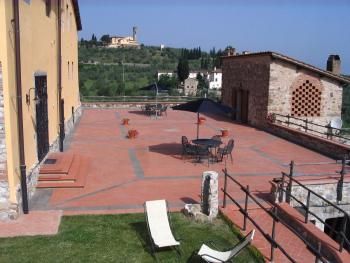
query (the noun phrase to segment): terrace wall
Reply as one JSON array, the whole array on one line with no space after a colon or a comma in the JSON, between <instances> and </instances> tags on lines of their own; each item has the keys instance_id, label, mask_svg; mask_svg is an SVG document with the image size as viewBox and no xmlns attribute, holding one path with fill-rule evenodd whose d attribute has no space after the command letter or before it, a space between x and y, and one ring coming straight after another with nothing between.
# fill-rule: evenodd
<instances>
[{"instance_id":1,"label":"terrace wall","mask_svg":"<svg viewBox=\"0 0 350 263\"><path fill-rule=\"evenodd\" d=\"M321 153L332 158L339 159L343 158L345 154L345 156L350 157L350 145L347 145L339 143L310 134L280 125L271 123L267 128L267 131L272 133L278 136L286 139L295 143L316 151Z\"/></svg>"}]
</instances>

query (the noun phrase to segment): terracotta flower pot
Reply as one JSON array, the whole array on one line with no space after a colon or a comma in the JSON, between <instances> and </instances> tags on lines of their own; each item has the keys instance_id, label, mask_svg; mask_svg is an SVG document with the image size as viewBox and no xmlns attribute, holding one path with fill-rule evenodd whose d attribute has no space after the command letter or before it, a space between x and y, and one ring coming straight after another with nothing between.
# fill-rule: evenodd
<instances>
[{"instance_id":1,"label":"terracotta flower pot","mask_svg":"<svg viewBox=\"0 0 350 263\"><path fill-rule=\"evenodd\" d=\"M134 129L132 129L128 131L128 138L131 139L136 138L138 134L138 131Z\"/></svg>"},{"instance_id":2,"label":"terracotta flower pot","mask_svg":"<svg viewBox=\"0 0 350 263\"><path fill-rule=\"evenodd\" d=\"M122 121L122 124L125 125L129 125L129 119L128 118L124 118Z\"/></svg>"},{"instance_id":3,"label":"terracotta flower pot","mask_svg":"<svg viewBox=\"0 0 350 263\"><path fill-rule=\"evenodd\" d=\"M221 129L222 136L221 134L222 137L227 137L228 135L228 130L226 129Z\"/></svg>"},{"instance_id":4,"label":"terracotta flower pot","mask_svg":"<svg viewBox=\"0 0 350 263\"><path fill-rule=\"evenodd\" d=\"M199 117L198 119L198 123L199 125L204 123L206 119L203 117Z\"/></svg>"}]
</instances>

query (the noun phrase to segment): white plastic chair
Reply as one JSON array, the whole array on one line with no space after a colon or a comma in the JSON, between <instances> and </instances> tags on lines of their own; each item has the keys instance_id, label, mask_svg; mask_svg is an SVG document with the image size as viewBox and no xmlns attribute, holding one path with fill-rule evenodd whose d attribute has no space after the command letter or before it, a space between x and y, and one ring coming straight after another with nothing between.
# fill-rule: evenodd
<instances>
[{"instance_id":1,"label":"white plastic chair","mask_svg":"<svg viewBox=\"0 0 350 263\"><path fill-rule=\"evenodd\" d=\"M229 262L235 257L252 241L254 237L255 229L254 229L249 233L235 246L230 250L222 252L213 249L204 244L201 247L197 254L205 261L207 262L214 263Z\"/></svg>"},{"instance_id":2,"label":"white plastic chair","mask_svg":"<svg viewBox=\"0 0 350 263\"><path fill-rule=\"evenodd\" d=\"M180 242L176 240L172 232L169 221L168 213L167 204L166 200L155 200L153 201L146 201L144 205L146 218L152 246L152 253L155 253L155 248L174 247L179 246ZM180 255L180 250L178 251Z\"/></svg>"}]
</instances>

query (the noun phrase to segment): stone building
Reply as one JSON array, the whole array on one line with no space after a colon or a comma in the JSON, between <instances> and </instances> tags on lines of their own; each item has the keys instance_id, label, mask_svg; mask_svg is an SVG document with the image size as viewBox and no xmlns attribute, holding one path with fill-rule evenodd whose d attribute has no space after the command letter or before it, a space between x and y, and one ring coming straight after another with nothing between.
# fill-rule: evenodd
<instances>
[{"instance_id":1,"label":"stone building","mask_svg":"<svg viewBox=\"0 0 350 263\"><path fill-rule=\"evenodd\" d=\"M23 211L28 212L28 202L35 189L38 176L38 167L45 159L48 152L63 148L64 137L73 127L74 120L81 114L78 73L78 31L82 29L78 0L60 0L42 1L0 0L0 220L4 219L15 218Z\"/></svg>"},{"instance_id":2,"label":"stone building","mask_svg":"<svg viewBox=\"0 0 350 263\"><path fill-rule=\"evenodd\" d=\"M187 78L184 82L184 92L185 96L192 96L196 95L197 92L198 80L194 78Z\"/></svg>"},{"instance_id":3,"label":"stone building","mask_svg":"<svg viewBox=\"0 0 350 263\"><path fill-rule=\"evenodd\" d=\"M307 118L312 121L322 124L328 124L332 118L341 116L342 98L342 90L345 84L350 83L350 80L339 75L340 71L340 58L336 55L331 55L327 63L327 71L275 52L261 52L238 55L232 54L222 58L223 85L222 90L222 97L223 103L239 110L232 116L236 120L256 126L261 127L265 126L267 116L271 113L276 113L284 115L289 115L303 119Z\"/></svg>"},{"instance_id":4,"label":"stone building","mask_svg":"<svg viewBox=\"0 0 350 263\"><path fill-rule=\"evenodd\" d=\"M140 45L137 41L137 27L133 27L133 36L111 36L110 38L110 42L107 46L107 47L112 48L135 48L139 49L140 47Z\"/></svg>"}]
</instances>

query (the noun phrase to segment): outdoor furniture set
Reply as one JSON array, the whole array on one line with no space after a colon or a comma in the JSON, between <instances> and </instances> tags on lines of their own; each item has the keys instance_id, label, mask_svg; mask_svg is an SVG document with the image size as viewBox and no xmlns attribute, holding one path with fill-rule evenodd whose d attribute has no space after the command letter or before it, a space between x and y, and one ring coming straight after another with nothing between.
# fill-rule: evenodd
<instances>
[{"instance_id":1,"label":"outdoor furniture set","mask_svg":"<svg viewBox=\"0 0 350 263\"><path fill-rule=\"evenodd\" d=\"M216 135L211 138L203 138L192 140L191 144L186 136L182 136L182 158L189 157L193 157L200 162L203 158L208 160L208 167L211 161L221 162L229 156L230 156L232 162L233 162L232 153L234 146L234 140L230 139L224 147L219 146L224 143L221 140L221 136Z\"/></svg>"},{"instance_id":2,"label":"outdoor furniture set","mask_svg":"<svg viewBox=\"0 0 350 263\"><path fill-rule=\"evenodd\" d=\"M147 104L141 107L142 111L146 113L147 115L152 116L152 115L163 116L163 115L167 116L167 105L157 104Z\"/></svg>"},{"instance_id":3,"label":"outdoor furniture set","mask_svg":"<svg viewBox=\"0 0 350 263\"><path fill-rule=\"evenodd\" d=\"M145 211L145 216L147 224L151 245L152 254L155 256L156 249L160 249L169 247L175 249L179 256L181 256L180 242L175 238L173 234L167 202L166 200L155 200L151 201L146 201L144 205ZM216 249L215 244L211 243L211 248L203 243L198 251L193 252L191 257L199 257L206 262L229 262L241 252L246 247L247 247L254 237L255 230L254 229L249 233L237 244L232 248L225 251L220 251Z\"/></svg>"}]
</instances>

